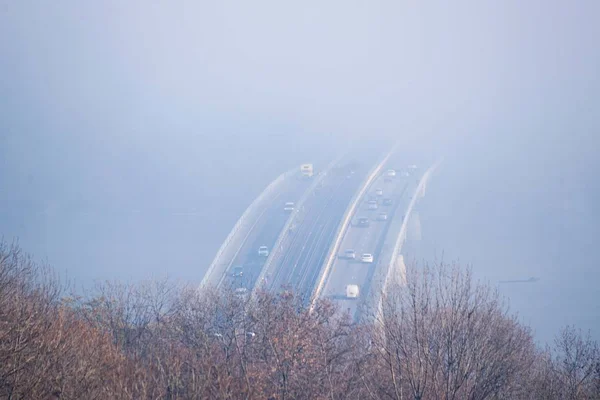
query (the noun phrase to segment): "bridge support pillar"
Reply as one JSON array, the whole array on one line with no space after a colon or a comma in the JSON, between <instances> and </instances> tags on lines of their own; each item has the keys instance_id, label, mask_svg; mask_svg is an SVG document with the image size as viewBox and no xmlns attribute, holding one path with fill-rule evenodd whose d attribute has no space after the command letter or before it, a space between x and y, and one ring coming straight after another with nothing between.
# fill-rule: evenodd
<instances>
[{"instance_id":1,"label":"bridge support pillar","mask_svg":"<svg viewBox=\"0 0 600 400\"><path fill-rule=\"evenodd\" d=\"M394 270L392 275L393 279L392 285L397 285L404 286L406 283L406 267L404 261L403 255L400 254L396 259L394 265Z\"/></svg>"}]
</instances>

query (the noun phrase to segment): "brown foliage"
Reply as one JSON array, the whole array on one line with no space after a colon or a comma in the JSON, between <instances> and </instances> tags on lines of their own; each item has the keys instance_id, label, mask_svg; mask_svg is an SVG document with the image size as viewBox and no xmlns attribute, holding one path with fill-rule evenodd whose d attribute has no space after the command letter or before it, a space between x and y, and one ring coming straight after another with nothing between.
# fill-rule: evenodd
<instances>
[{"instance_id":1,"label":"brown foliage","mask_svg":"<svg viewBox=\"0 0 600 400\"><path fill-rule=\"evenodd\" d=\"M541 353L529 386L538 398L578 400L600 399L600 350L597 342L591 339L589 332L586 336L580 331L568 325L556 336L553 347Z\"/></svg>"},{"instance_id":2,"label":"brown foliage","mask_svg":"<svg viewBox=\"0 0 600 400\"><path fill-rule=\"evenodd\" d=\"M54 395L63 398L106 398L120 381L115 368L125 361L106 337L78 318L70 308L57 302L60 288L45 269L38 267L15 246L0 245L0 398L47 398Z\"/></svg>"},{"instance_id":3,"label":"brown foliage","mask_svg":"<svg viewBox=\"0 0 600 400\"><path fill-rule=\"evenodd\" d=\"M497 294L484 285L473 285L470 273L454 265L410 270L407 286L388 289L382 309L371 322L355 324L327 301L320 302L310 313L301 299L288 292L278 294L258 293L251 302L228 291L205 290L201 292L164 281L127 285L111 282L98 284L92 296L61 298L64 289L47 268L37 266L15 246L0 245L0 399L333 399L600 399L600 361L597 343L570 327L561 333L552 349L541 351L533 345L531 333L509 314Z\"/></svg>"},{"instance_id":4,"label":"brown foliage","mask_svg":"<svg viewBox=\"0 0 600 400\"><path fill-rule=\"evenodd\" d=\"M411 269L408 273L407 285L390 288L384 300L381 312L377 313L373 337L376 350L376 373L370 379L383 383L378 385L372 382L372 389L380 398L441 399L482 399L498 396L502 390L507 390L511 381L531 366L534 346L529 331L518 324L514 317L510 317L500 301L498 295L485 286L473 285L470 273L456 266L437 265L420 269Z\"/></svg>"}]
</instances>

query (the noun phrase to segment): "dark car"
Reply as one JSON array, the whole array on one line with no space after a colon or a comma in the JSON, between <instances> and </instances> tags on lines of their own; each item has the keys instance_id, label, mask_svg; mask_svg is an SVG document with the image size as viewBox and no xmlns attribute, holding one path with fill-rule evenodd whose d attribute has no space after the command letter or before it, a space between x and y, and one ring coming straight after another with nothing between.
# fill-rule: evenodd
<instances>
[{"instance_id":1,"label":"dark car","mask_svg":"<svg viewBox=\"0 0 600 400\"><path fill-rule=\"evenodd\" d=\"M385 198L383 201L383 205L386 206L391 206L393 204L393 200L390 198Z\"/></svg>"},{"instance_id":2,"label":"dark car","mask_svg":"<svg viewBox=\"0 0 600 400\"><path fill-rule=\"evenodd\" d=\"M352 249L346 249L344 253L344 258L349 259L350 259L354 260L356 257L356 252Z\"/></svg>"},{"instance_id":3,"label":"dark car","mask_svg":"<svg viewBox=\"0 0 600 400\"><path fill-rule=\"evenodd\" d=\"M233 268L232 276L235 277L242 277L243 275L243 267L241 266L237 266Z\"/></svg>"},{"instance_id":4,"label":"dark car","mask_svg":"<svg viewBox=\"0 0 600 400\"><path fill-rule=\"evenodd\" d=\"M369 219L366 217L360 217L358 220L358 226L361 227L368 227L369 225Z\"/></svg>"}]
</instances>

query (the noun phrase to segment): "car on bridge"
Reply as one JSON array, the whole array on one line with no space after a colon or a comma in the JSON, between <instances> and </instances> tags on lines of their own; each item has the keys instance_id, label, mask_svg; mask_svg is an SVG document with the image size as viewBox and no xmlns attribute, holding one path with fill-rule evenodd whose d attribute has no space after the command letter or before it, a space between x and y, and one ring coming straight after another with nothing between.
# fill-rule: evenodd
<instances>
[{"instance_id":1,"label":"car on bridge","mask_svg":"<svg viewBox=\"0 0 600 400\"><path fill-rule=\"evenodd\" d=\"M362 227L368 227L369 225L369 218L365 217L359 217L358 220L357 226Z\"/></svg>"},{"instance_id":2,"label":"car on bridge","mask_svg":"<svg viewBox=\"0 0 600 400\"><path fill-rule=\"evenodd\" d=\"M346 286L346 297L350 299L353 299L358 297L360 292L359 290L359 286L354 284L350 284Z\"/></svg>"},{"instance_id":3,"label":"car on bridge","mask_svg":"<svg viewBox=\"0 0 600 400\"><path fill-rule=\"evenodd\" d=\"M369 200L368 205L368 209L371 210L376 210L378 209L378 205L376 200Z\"/></svg>"},{"instance_id":4,"label":"car on bridge","mask_svg":"<svg viewBox=\"0 0 600 400\"><path fill-rule=\"evenodd\" d=\"M383 196L383 189L379 188L378 187L375 191L376 196Z\"/></svg>"},{"instance_id":5,"label":"car on bridge","mask_svg":"<svg viewBox=\"0 0 600 400\"><path fill-rule=\"evenodd\" d=\"M258 255L264 257L268 257L269 255L269 251L267 246L260 246L258 250Z\"/></svg>"},{"instance_id":6,"label":"car on bridge","mask_svg":"<svg viewBox=\"0 0 600 400\"><path fill-rule=\"evenodd\" d=\"M361 257L361 262L366 263L373 263L374 259L373 255L369 253L363 253Z\"/></svg>"},{"instance_id":7,"label":"car on bridge","mask_svg":"<svg viewBox=\"0 0 600 400\"><path fill-rule=\"evenodd\" d=\"M294 202L286 202L284 206L284 211L287 212L292 212L294 209Z\"/></svg>"},{"instance_id":8,"label":"car on bridge","mask_svg":"<svg viewBox=\"0 0 600 400\"><path fill-rule=\"evenodd\" d=\"M234 277L242 277L243 275L243 266L236 266L233 268L232 275Z\"/></svg>"},{"instance_id":9,"label":"car on bridge","mask_svg":"<svg viewBox=\"0 0 600 400\"><path fill-rule=\"evenodd\" d=\"M346 249L348 250L345 250L343 257L346 259L354 260L356 258L356 254L355 250L351 249Z\"/></svg>"},{"instance_id":10,"label":"car on bridge","mask_svg":"<svg viewBox=\"0 0 600 400\"><path fill-rule=\"evenodd\" d=\"M306 178L311 178L313 175L313 164L302 164L300 168L302 176Z\"/></svg>"},{"instance_id":11,"label":"car on bridge","mask_svg":"<svg viewBox=\"0 0 600 400\"><path fill-rule=\"evenodd\" d=\"M382 212L377 216L377 220L380 221L385 221L389 218L388 217L387 213L383 212Z\"/></svg>"},{"instance_id":12,"label":"car on bridge","mask_svg":"<svg viewBox=\"0 0 600 400\"><path fill-rule=\"evenodd\" d=\"M384 182L388 182L386 183L393 182L393 181L396 176L396 170L392 169L389 169L384 175Z\"/></svg>"},{"instance_id":13,"label":"car on bridge","mask_svg":"<svg viewBox=\"0 0 600 400\"><path fill-rule=\"evenodd\" d=\"M386 206L391 206L393 204L393 200L390 198L387 198L383 199L383 205Z\"/></svg>"}]
</instances>

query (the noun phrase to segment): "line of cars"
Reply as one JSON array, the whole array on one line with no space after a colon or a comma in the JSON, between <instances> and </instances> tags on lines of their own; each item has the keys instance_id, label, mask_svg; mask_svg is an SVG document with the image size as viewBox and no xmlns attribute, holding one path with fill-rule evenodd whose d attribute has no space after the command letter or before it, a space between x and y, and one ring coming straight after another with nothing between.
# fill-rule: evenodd
<instances>
[{"instance_id":1,"label":"line of cars","mask_svg":"<svg viewBox=\"0 0 600 400\"><path fill-rule=\"evenodd\" d=\"M370 195L367 200L367 211L374 211L378 210L380 206L389 207L393 205L393 198L384 198L384 192L383 188L376 188L373 194ZM347 284L345 296L348 299L358 299L360 292L360 287L356 284ZM370 217L358 217L354 226L361 228L365 228L370 226ZM374 255L371 253L361 253L359 260L360 262L366 264L372 264L374 261ZM357 260L358 255L354 249L346 249L341 257L348 260ZM384 182L392 182L397 174L395 169L388 169L384 174ZM388 221L388 216L387 212L379 212L375 219L377 221Z\"/></svg>"},{"instance_id":2,"label":"line of cars","mask_svg":"<svg viewBox=\"0 0 600 400\"><path fill-rule=\"evenodd\" d=\"M244 265L237 265L232 268L231 275L234 279L234 280L244 278ZM259 247L257 253L259 257L267 258L270 254L268 247L263 245ZM239 297L245 297L248 293L248 288L241 286L234 289L234 294ZM240 285L244 284L240 280Z\"/></svg>"},{"instance_id":3,"label":"line of cars","mask_svg":"<svg viewBox=\"0 0 600 400\"><path fill-rule=\"evenodd\" d=\"M357 259L357 255L355 250L353 249L346 249L343 254L342 258L349 260L355 260ZM360 261L364 263L373 263L374 259L373 254L369 253L363 253L360 257Z\"/></svg>"},{"instance_id":4,"label":"line of cars","mask_svg":"<svg viewBox=\"0 0 600 400\"><path fill-rule=\"evenodd\" d=\"M374 262L374 257L372 253L362 253L359 258L354 249L346 249L340 258L353 261L359 259L360 263L371 264ZM358 284L347 284L345 291L345 297L348 299L357 299L360 294L360 289ZM370 219L367 217L359 217L353 225L360 228L366 228L370 226ZM377 200L372 198L368 202L368 210L374 210L378 209ZM381 212L377 218L378 221L387 220L387 213ZM376 189L376 195L382 196L384 192L380 189Z\"/></svg>"},{"instance_id":5,"label":"line of cars","mask_svg":"<svg viewBox=\"0 0 600 400\"><path fill-rule=\"evenodd\" d=\"M383 195L383 189L375 189L375 195L370 197L367 203L369 210L375 210L379 208L379 206L377 198L381 198ZM352 225L361 228L366 228L370 226L370 217L357 217L356 223ZM356 260L357 256L355 251L352 249L347 249L344 253L342 257L349 260ZM363 253L360 258L360 261L364 263L373 263L374 259L373 254L369 253ZM387 212L380 212L375 219L377 221L388 221L388 216ZM381 202L382 205L388 207L393 205L393 200L390 198L384 198ZM395 177L395 170L388 170L393 172Z\"/></svg>"}]
</instances>

